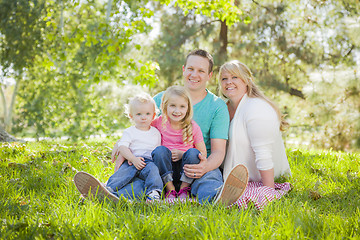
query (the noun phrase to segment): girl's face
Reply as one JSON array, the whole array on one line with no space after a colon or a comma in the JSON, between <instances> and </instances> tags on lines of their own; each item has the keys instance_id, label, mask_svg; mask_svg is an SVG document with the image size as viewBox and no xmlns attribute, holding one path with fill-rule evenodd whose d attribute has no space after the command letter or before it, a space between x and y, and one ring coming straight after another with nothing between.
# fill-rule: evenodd
<instances>
[{"instance_id":1,"label":"girl's face","mask_svg":"<svg viewBox=\"0 0 360 240\"><path fill-rule=\"evenodd\" d=\"M184 119L187 113L188 109L188 102L185 98L180 96L174 95L169 98L166 109L167 113L167 116L170 122L178 122Z\"/></svg>"}]
</instances>

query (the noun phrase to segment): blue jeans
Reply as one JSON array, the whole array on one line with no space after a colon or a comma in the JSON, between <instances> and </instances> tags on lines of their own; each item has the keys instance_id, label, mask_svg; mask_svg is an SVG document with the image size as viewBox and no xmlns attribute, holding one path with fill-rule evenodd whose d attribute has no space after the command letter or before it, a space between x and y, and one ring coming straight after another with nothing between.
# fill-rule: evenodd
<instances>
[{"instance_id":1,"label":"blue jeans","mask_svg":"<svg viewBox=\"0 0 360 240\"><path fill-rule=\"evenodd\" d=\"M119 197L122 196L128 199L134 200L137 199L143 199L145 195L145 181L137 177L136 177L131 181L133 182L129 183L119 190L115 192L114 191L110 191L114 194Z\"/></svg>"},{"instance_id":2,"label":"blue jeans","mask_svg":"<svg viewBox=\"0 0 360 240\"><path fill-rule=\"evenodd\" d=\"M134 165L129 165L126 160L120 167L109 179L107 183L108 189L112 190L111 192L118 196L122 195L127 198L131 198L131 199L135 196L143 195L145 189L145 194L149 194L151 192L155 190L161 192L163 188L162 180L159 174L159 170L152 160L145 158L146 166L141 170L137 170ZM138 181L142 179L144 181ZM128 196L131 195L131 197Z\"/></svg>"},{"instance_id":3,"label":"blue jeans","mask_svg":"<svg viewBox=\"0 0 360 240\"><path fill-rule=\"evenodd\" d=\"M168 181L172 181L177 189L180 187L181 182L186 182L191 184L191 193L196 196L197 196L200 203L207 202L211 202L214 197L223 184L223 180L222 175L219 169L216 169L205 174L199 179L193 179L186 176L183 172L183 168L185 164L197 164L201 161L198 156L200 152L196 149L192 148L186 151L183 155L181 161L172 162L171 156L171 152L168 148L163 146L158 146L152 153L152 157L155 163L159 170L162 179L165 185Z\"/></svg>"}]
</instances>

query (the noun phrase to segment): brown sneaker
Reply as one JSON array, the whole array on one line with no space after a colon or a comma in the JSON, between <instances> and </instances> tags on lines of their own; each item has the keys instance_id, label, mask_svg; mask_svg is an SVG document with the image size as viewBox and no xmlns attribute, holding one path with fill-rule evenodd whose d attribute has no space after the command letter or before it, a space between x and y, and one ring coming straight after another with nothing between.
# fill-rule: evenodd
<instances>
[{"instance_id":1,"label":"brown sneaker","mask_svg":"<svg viewBox=\"0 0 360 240\"><path fill-rule=\"evenodd\" d=\"M227 207L231 205L237 201L245 191L248 181L248 172L247 168L243 165L239 164L233 168L224 183L221 189L216 196L213 204L220 203Z\"/></svg>"},{"instance_id":2,"label":"brown sneaker","mask_svg":"<svg viewBox=\"0 0 360 240\"><path fill-rule=\"evenodd\" d=\"M107 198L115 202L115 203L119 201L119 198L113 194L100 183L95 177L88 173L84 172L77 172L74 177L74 181L75 185L79 191L82 195L83 196L87 198L95 197L101 200L105 198Z\"/></svg>"}]
</instances>

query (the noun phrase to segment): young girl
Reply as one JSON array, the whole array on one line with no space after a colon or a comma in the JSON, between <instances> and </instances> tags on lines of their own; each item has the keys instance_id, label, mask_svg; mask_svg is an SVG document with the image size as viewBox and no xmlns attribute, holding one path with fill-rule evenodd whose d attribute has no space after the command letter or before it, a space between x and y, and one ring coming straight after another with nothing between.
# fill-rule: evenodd
<instances>
[{"instance_id":1,"label":"young girl","mask_svg":"<svg viewBox=\"0 0 360 240\"><path fill-rule=\"evenodd\" d=\"M172 86L167 89L163 95L161 104L162 116L154 120L152 125L160 131L161 135L161 146L157 147L152 153L152 157L159 170L161 176L166 188L166 198L173 199L177 197L183 199L190 196L190 186L194 179L188 176L183 173L183 168L185 164L198 164L200 161L199 154L206 155L206 148L200 127L192 119L193 113L193 109L190 97L184 87L178 86ZM180 189L177 193L176 189Z\"/></svg>"}]
</instances>

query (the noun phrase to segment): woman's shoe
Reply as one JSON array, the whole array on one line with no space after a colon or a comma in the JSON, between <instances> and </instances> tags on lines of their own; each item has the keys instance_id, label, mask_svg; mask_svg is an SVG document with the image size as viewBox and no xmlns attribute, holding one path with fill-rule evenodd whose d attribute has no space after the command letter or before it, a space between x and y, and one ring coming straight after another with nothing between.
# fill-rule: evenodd
<instances>
[{"instance_id":1,"label":"woman's shoe","mask_svg":"<svg viewBox=\"0 0 360 240\"><path fill-rule=\"evenodd\" d=\"M215 199L214 204L219 203L220 203L227 207L233 204L234 203L241 197L245 190L248 182L248 172L247 168L243 165L239 164L233 168L224 183L221 189L215 197Z\"/></svg>"}]
</instances>

